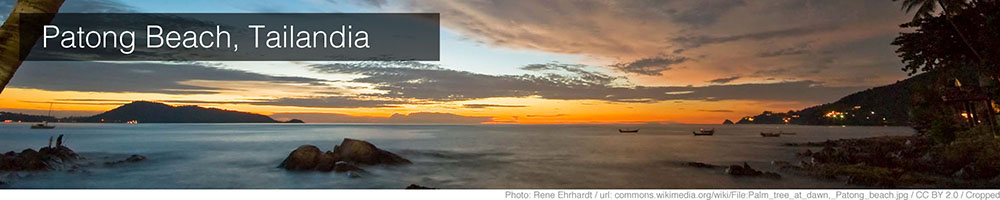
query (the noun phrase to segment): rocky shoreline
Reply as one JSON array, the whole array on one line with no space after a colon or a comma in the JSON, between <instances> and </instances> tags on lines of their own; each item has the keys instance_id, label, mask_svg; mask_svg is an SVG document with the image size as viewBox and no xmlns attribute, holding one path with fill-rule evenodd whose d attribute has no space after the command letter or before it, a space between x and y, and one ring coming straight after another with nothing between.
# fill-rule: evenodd
<instances>
[{"instance_id":1,"label":"rocky shoreline","mask_svg":"<svg viewBox=\"0 0 1000 200\"><path fill-rule=\"evenodd\" d=\"M94 164L68 147L63 145L63 141L64 135L59 135L55 142L55 147L52 143L52 137L49 141L49 145L41 148L37 151L29 148L21 151L20 153L12 151L7 152L0 156L0 187L4 187L16 179L22 178L31 175L31 173L38 173L54 171L79 172L87 172L87 167L94 165ZM140 155L133 155L123 160L105 162L104 166L110 166L143 161L147 157Z\"/></svg>"},{"instance_id":2,"label":"rocky shoreline","mask_svg":"<svg viewBox=\"0 0 1000 200\"><path fill-rule=\"evenodd\" d=\"M821 179L843 182L847 185L881 188L996 188L1000 186L1000 142L991 136L973 131L963 133L953 142L941 144L921 136L891 136L851 139L828 140L823 142L788 143L784 146L808 148L796 154L804 160L795 163L773 160L772 164L778 167L782 173L813 177ZM724 173L737 177L764 177L777 179L781 177L778 173L755 170L745 163L726 167L698 162L687 162L684 166L709 169L725 169Z\"/></svg>"},{"instance_id":3,"label":"rocky shoreline","mask_svg":"<svg viewBox=\"0 0 1000 200\"><path fill-rule=\"evenodd\" d=\"M785 144L789 146L802 146L822 149L816 151L808 150L798 153L798 156L808 159L796 165L786 164L781 167L792 172L801 172L810 176L833 180L844 181L848 184L871 187L890 188L994 188L1000 185L1000 164L997 160L977 156L977 151L967 148L990 149L989 145L978 145L968 146L962 143L936 144L928 139L918 136L887 136L870 138L830 140L823 142L816 142L796 144Z\"/></svg>"},{"instance_id":4,"label":"rocky shoreline","mask_svg":"<svg viewBox=\"0 0 1000 200\"><path fill-rule=\"evenodd\" d=\"M33 149L25 149L19 153L12 151L4 153L0 159L0 171L43 171L58 170L70 167L78 167L73 163L77 160L82 158L70 148L62 145L63 141L63 135L59 135L53 148L51 137L48 146L40 148L37 152Z\"/></svg>"},{"instance_id":5,"label":"rocky shoreline","mask_svg":"<svg viewBox=\"0 0 1000 200\"><path fill-rule=\"evenodd\" d=\"M763 171L757 170L751 167L748 163L745 162L741 165L731 165L725 168L723 172L732 176L737 177L758 177L774 179L781 179L781 175L777 173L773 172ZM724 167L722 166L709 164L697 162L688 162L683 165L691 167L699 168L712 169L719 169Z\"/></svg>"}]
</instances>

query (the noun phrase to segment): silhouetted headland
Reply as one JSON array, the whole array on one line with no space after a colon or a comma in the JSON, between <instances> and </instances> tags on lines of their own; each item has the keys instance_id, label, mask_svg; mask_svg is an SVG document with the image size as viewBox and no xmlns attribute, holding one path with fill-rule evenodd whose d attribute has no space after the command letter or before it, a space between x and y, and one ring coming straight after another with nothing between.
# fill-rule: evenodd
<instances>
[{"instance_id":1,"label":"silhouetted headland","mask_svg":"<svg viewBox=\"0 0 1000 200\"><path fill-rule=\"evenodd\" d=\"M0 112L0 120L10 120L13 122L39 122L43 121L56 122L76 122L99 123L125 123L133 120L139 123L279 123L284 122L275 120L268 116L259 114L213 108L207 108L193 105L183 106L173 106L157 102L141 101L134 101L103 113L87 117L78 117L56 118L47 116L31 115L16 113ZM297 119L292 119L283 123L305 123L304 121Z\"/></svg>"}]
</instances>

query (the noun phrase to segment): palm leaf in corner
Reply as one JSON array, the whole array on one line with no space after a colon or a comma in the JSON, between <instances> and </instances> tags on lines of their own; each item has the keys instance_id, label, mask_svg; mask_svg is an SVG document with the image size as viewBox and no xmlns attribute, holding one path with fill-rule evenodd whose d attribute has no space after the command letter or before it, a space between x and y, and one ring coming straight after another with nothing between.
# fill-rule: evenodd
<instances>
[{"instance_id":1,"label":"palm leaf in corner","mask_svg":"<svg viewBox=\"0 0 1000 200\"><path fill-rule=\"evenodd\" d=\"M19 14L24 13L57 13L64 0L18 0L13 7L13 10L0 28L0 93L1 93L23 61L22 59L21 52L28 52L33 46L36 40L41 36L40 32L36 34L21 36L19 30L21 26ZM31 21L27 21L22 26L29 27L41 27L46 24L50 23L52 19L50 18L31 18ZM30 42L21 43L21 38L30 39Z\"/></svg>"}]
</instances>

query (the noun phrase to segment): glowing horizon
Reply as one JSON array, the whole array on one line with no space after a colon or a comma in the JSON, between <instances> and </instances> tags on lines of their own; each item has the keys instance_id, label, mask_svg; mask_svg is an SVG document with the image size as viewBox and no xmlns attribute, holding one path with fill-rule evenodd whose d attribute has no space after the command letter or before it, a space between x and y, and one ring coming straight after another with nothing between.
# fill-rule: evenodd
<instances>
[{"instance_id":1,"label":"glowing horizon","mask_svg":"<svg viewBox=\"0 0 1000 200\"><path fill-rule=\"evenodd\" d=\"M388 118L395 114L444 113L477 120L487 118L483 123L554 124L597 123L667 123L716 124L768 111L783 112L831 102L853 92L907 78L889 42L902 30L897 26L910 18L892 2L868 2L864 1L813 3L796 1L715 3L694 1L660 2L648 6L637 2L576 2L587 6L557 2L511 1L487 2L453 1L416 2L397 0L377 4L338 4L306 0L273 10L262 10L269 2L249 0L242 5L201 1L114 1L94 7L67 5L65 12L200 12L204 13L319 12L441 12L441 61L408 63L340 62L210 62L188 63L154 62L26 62L0 96L0 110L44 115L51 101L56 116L81 115L106 111L132 101L147 100L176 105L193 105L263 114L283 118L305 113L362 118ZM856 14L844 16L840 10L857 10ZM542 8L560 8L558 14Z\"/></svg>"}]
</instances>

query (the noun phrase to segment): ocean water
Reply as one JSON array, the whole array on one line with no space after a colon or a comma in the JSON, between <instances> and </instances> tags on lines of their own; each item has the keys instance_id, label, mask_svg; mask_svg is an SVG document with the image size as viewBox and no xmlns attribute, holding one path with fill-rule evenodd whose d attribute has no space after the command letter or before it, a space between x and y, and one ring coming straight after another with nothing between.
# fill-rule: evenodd
<instances>
[{"instance_id":1,"label":"ocean water","mask_svg":"<svg viewBox=\"0 0 1000 200\"><path fill-rule=\"evenodd\" d=\"M20 151L27 148L37 149L46 145L50 136L65 135L65 144L86 158L87 165L82 170L29 173L8 173L0 179L8 183L1 188L396 188L414 184L442 188L837 188L852 187L844 183L807 177L781 171L770 163L775 160L797 162L795 153L807 148L783 146L782 143L818 141L832 139L914 134L909 127L864 127L765 125L374 125L314 124L57 124L57 129L32 131L27 123L0 123L0 151ZM294 148L304 144L316 145L326 152L345 138L362 139L414 161L410 166L361 166L368 171L359 178L352 178L343 173L287 171L276 167ZM706 169L683 166L684 162L701 162L719 165L748 163L759 170L776 171L783 175L781 180L728 176L720 169ZM132 153L147 156L145 161L106 167L103 162L126 159ZM759 132L779 131L799 133L775 138L761 138ZM703 128L716 128L715 136L692 136L691 131ZM618 128L640 128L639 134L620 134Z\"/></svg>"}]
</instances>

